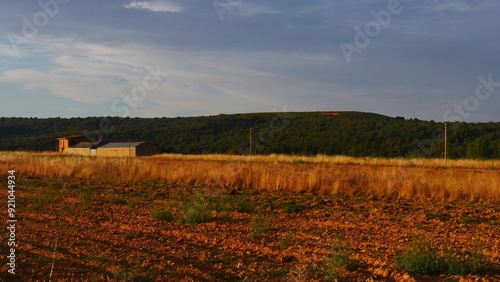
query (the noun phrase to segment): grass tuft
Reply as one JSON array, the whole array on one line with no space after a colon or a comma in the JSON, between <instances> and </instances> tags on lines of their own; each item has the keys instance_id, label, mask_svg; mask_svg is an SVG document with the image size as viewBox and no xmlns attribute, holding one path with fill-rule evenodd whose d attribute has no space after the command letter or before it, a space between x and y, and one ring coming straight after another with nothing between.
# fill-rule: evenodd
<instances>
[{"instance_id":1,"label":"grass tuft","mask_svg":"<svg viewBox=\"0 0 500 282\"><path fill-rule=\"evenodd\" d=\"M479 219L469 215L464 214L460 219L459 223L475 225L482 223L482 220Z\"/></svg>"},{"instance_id":2,"label":"grass tuft","mask_svg":"<svg viewBox=\"0 0 500 282\"><path fill-rule=\"evenodd\" d=\"M83 209L87 209L92 203L92 194L91 190L87 189L79 192L79 201L80 205Z\"/></svg>"},{"instance_id":3,"label":"grass tuft","mask_svg":"<svg viewBox=\"0 0 500 282\"><path fill-rule=\"evenodd\" d=\"M254 212L256 208L256 204L251 200L249 195L246 191L244 194L238 195L235 197L233 207L235 211L243 213L252 213Z\"/></svg>"},{"instance_id":4,"label":"grass tuft","mask_svg":"<svg viewBox=\"0 0 500 282\"><path fill-rule=\"evenodd\" d=\"M284 250L288 248L292 243L293 239L290 233L288 231L283 237L279 239L278 244L279 248L282 250Z\"/></svg>"},{"instance_id":5,"label":"grass tuft","mask_svg":"<svg viewBox=\"0 0 500 282\"><path fill-rule=\"evenodd\" d=\"M152 209L152 218L159 221L172 221L174 220L174 216L170 208L166 207L162 207L160 206L154 205Z\"/></svg>"},{"instance_id":6,"label":"grass tuft","mask_svg":"<svg viewBox=\"0 0 500 282\"><path fill-rule=\"evenodd\" d=\"M276 205L277 210L278 209L282 209L285 213L294 213L299 212L306 209L310 209L311 207L312 206L297 204L297 203L293 201L288 201L290 202L283 202Z\"/></svg>"},{"instance_id":7,"label":"grass tuft","mask_svg":"<svg viewBox=\"0 0 500 282\"><path fill-rule=\"evenodd\" d=\"M120 197L115 197L111 199L111 203L115 205L127 205L127 201L124 198Z\"/></svg>"},{"instance_id":8,"label":"grass tuft","mask_svg":"<svg viewBox=\"0 0 500 282\"><path fill-rule=\"evenodd\" d=\"M347 269L353 269L357 265L357 261L351 259L351 252L349 248L345 244L340 236L334 241L331 249L331 253L325 263L325 272L327 280L338 280L342 278L344 274Z\"/></svg>"},{"instance_id":9,"label":"grass tuft","mask_svg":"<svg viewBox=\"0 0 500 282\"><path fill-rule=\"evenodd\" d=\"M441 255L438 249L433 246L431 242L421 235L414 235L410 247L401 253L396 258L396 263L399 269L421 274L425 275L440 274L462 275L473 274L486 274L491 263L481 250L482 249L479 243L474 244L473 253L463 253L445 249Z\"/></svg>"},{"instance_id":10,"label":"grass tuft","mask_svg":"<svg viewBox=\"0 0 500 282\"><path fill-rule=\"evenodd\" d=\"M443 263L443 260L439 254L439 251L433 247L432 243L426 239L423 235L413 235L412 241L410 247L399 254L396 258L396 263L399 269L421 274L428 275L437 274L439 273Z\"/></svg>"},{"instance_id":11,"label":"grass tuft","mask_svg":"<svg viewBox=\"0 0 500 282\"><path fill-rule=\"evenodd\" d=\"M481 274L486 274L491 264L487 257L482 253L482 246L477 240L474 244L472 253L468 254L457 252L447 251L444 261L446 270L446 273L453 275Z\"/></svg>"},{"instance_id":12,"label":"grass tuft","mask_svg":"<svg viewBox=\"0 0 500 282\"><path fill-rule=\"evenodd\" d=\"M257 235L264 234L268 232L271 228L272 222L272 218L269 216L263 213L257 213L251 217L249 224L250 230L250 236L253 237Z\"/></svg>"},{"instance_id":13,"label":"grass tuft","mask_svg":"<svg viewBox=\"0 0 500 282\"><path fill-rule=\"evenodd\" d=\"M189 223L194 225L213 220L212 219L212 210L210 205L208 199L200 196L195 196L180 204L179 209L183 212L179 219L179 222L184 223Z\"/></svg>"}]
</instances>

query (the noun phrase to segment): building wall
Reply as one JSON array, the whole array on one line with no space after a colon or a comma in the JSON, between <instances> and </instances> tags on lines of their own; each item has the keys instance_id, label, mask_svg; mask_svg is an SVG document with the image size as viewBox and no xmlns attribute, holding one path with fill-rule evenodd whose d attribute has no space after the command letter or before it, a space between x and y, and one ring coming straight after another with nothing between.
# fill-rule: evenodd
<instances>
[{"instance_id":1,"label":"building wall","mask_svg":"<svg viewBox=\"0 0 500 282\"><path fill-rule=\"evenodd\" d=\"M65 138L67 137L62 138L58 138L59 142L59 151L62 152L66 149L84 140L85 139L84 136L73 136L75 137L71 137Z\"/></svg>"},{"instance_id":2,"label":"building wall","mask_svg":"<svg viewBox=\"0 0 500 282\"><path fill-rule=\"evenodd\" d=\"M158 145L147 142L140 144L135 147L114 147L106 148L98 147L97 149L83 148L67 148L73 145L74 141L72 138L71 140L64 138L58 140L59 142L60 152L67 154L81 155L86 156L94 155L96 156L121 157L125 157L148 156L157 154L161 153ZM78 140L79 138L74 139Z\"/></svg>"},{"instance_id":3,"label":"building wall","mask_svg":"<svg viewBox=\"0 0 500 282\"><path fill-rule=\"evenodd\" d=\"M63 150L62 152L66 154L70 154L81 155L87 156L90 155L90 149L88 148L64 148L66 149L61 149Z\"/></svg>"},{"instance_id":4,"label":"building wall","mask_svg":"<svg viewBox=\"0 0 500 282\"><path fill-rule=\"evenodd\" d=\"M61 139L60 141L59 139L59 151L62 152L69 147L69 140L65 139Z\"/></svg>"},{"instance_id":5,"label":"building wall","mask_svg":"<svg viewBox=\"0 0 500 282\"><path fill-rule=\"evenodd\" d=\"M122 157L126 157L130 156L131 157L135 157L136 155L136 147L131 147L130 150L130 155L128 146L123 148L97 148L97 156L101 156L116 157L114 156Z\"/></svg>"},{"instance_id":6,"label":"building wall","mask_svg":"<svg viewBox=\"0 0 500 282\"><path fill-rule=\"evenodd\" d=\"M146 142L137 146L137 156L148 156L157 154L161 153L161 152L158 145L153 144L149 143Z\"/></svg>"}]
</instances>

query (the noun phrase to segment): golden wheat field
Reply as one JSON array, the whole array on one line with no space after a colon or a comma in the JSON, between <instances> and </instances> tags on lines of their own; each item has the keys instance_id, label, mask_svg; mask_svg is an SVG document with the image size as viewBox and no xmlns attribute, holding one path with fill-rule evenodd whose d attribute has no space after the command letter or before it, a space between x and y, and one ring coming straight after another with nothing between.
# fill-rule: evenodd
<instances>
[{"instance_id":1,"label":"golden wheat field","mask_svg":"<svg viewBox=\"0 0 500 282\"><path fill-rule=\"evenodd\" d=\"M185 155L167 154L143 158L119 158L70 156L47 152L42 153L24 152L1 152L0 157L0 166L2 170L15 169L19 174L26 175L89 178L97 180L124 181L138 182L148 180L162 180L169 184L190 185L205 185L230 188L253 188L261 190L297 192L310 192L322 194L361 195L383 198L418 199L430 199L444 201L453 201L500 202L500 161L456 160L421 159L399 159L357 158L341 156L328 156L320 155L312 157L276 155L262 156L206 155Z\"/></svg>"}]
</instances>

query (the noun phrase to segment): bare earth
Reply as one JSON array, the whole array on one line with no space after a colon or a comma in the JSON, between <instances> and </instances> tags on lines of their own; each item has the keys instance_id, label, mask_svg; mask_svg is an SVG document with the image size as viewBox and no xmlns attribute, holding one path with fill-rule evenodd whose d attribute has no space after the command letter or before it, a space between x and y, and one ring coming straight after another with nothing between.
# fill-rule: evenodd
<instances>
[{"instance_id":1,"label":"bare earth","mask_svg":"<svg viewBox=\"0 0 500 282\"><path fill-rule=\"evenodd\" d=\"M324 262L331 251L332 243L340 236L352 252L351 258L357 262L355 267L344 272L343 280L351 281L500 281L500 206L491 204L415 201L411 200L352 197L261 191L236 191L215 187L176 187L156 182L136 184L96 182L77 179L24 178L20 176L17 181L18 247L16 275L9 275L5 263L0 270L0 280L37 281L107 281L137 280L144 281L326 281ZM445 246L463 253L472 251L474 244L480 244L482 251L492 262L487 274L462 276L444 275L425 276L396 270L394 254L408 246L413 234L423 234L438 246ZM242 200L254 206L253 213L240 211L212 212L212 220L197 225L153 219L152 207L166 202L182 193L208 198L222 195L235 202ZM269 231L251 236L249 220L256 213L263 214L273 222ZM8 254L5 241L2 245L2 254ZM287 209L292 202L297 209Z\"/></svg>"}]
</instances>

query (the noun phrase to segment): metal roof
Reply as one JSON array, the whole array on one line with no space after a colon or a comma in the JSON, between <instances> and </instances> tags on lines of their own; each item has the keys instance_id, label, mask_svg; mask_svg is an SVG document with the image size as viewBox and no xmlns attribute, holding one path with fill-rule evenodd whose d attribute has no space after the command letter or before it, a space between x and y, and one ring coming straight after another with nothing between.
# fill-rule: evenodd
<instances>
[{"instance_id":1,"label":"metal roof","mask_svg":"<svg viewBox=\"0 0 500 282\"><path fill-rule=\"evenodd\" d=\"M72 146L69 147L71 148L90 148L94 149L98 147L103 143L100 142L80 142Z\"/></svg>"},{"instance_id":2,"label":"metal roof","mask_svg":"<svg viewBox=\"0 0 500 282\"><path fill-rule=\"evenodd\" d=\"M140 146L138 145L142 144L146 142L121 142L117 143L109 143L99 147L100 148L120 148L135 147Z\"/></svg>"}]
</instances>

